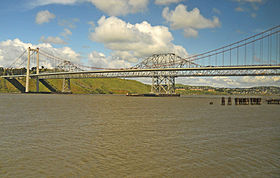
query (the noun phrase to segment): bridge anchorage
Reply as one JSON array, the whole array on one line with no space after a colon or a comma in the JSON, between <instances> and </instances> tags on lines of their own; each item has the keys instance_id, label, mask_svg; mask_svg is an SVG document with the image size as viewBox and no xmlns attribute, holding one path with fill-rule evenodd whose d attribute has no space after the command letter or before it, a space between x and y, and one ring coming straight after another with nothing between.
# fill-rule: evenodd
<instances>
[{"instance_id":1,"label":"bridge anchorage","mask_svg":"<svg viewBox=\"0 0 280 178\"><path fill-rule=\"evenodd\" d=\"M202 77L225 76L280 76L280 25L237 42L212 50L183 58L172 53L162 54L155 54L145 59L140 63L130 68L123 68L115 69L109 68L91 67L73 63L68 60L63 59L55 55L38 48L34 49L29 47L27 51L27 57L25 56L26 50L14 61L9 69L13 68L22 72L16 74L10 73L1 77L5 79L11 83L22 92L29 93L29 78L36 79L36 91L39 92L39 82L48 88L51 92L58 92L71 93L70 80L80 78L139 78L143 77L148 78L152 78L151 92L158 94L174 94L176 89L175 86L175 79L179 77ZM60 92L45 79L63 79L62 89ZM39 69L39 62L44 64L48 63L51 69L47 70ZM25 86L17 79L26 78ZM30 66L33 70L30 73ZM22 66L26 63L26 68ZM32 64L32 56L34 61Z\"/></svg>"}]
</instances>

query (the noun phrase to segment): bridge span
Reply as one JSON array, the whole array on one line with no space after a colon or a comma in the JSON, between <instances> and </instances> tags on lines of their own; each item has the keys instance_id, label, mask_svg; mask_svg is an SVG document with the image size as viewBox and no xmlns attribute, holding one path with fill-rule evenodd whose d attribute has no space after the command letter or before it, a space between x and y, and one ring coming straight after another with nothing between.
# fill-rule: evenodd
<instances>
[{"instance_id":1,"label":"bridge span","mask_svg":"<svg viewBox=\"0 0 280 178\"><path fill-rule=\"evenodd\" d=\"M0 76L10 82L22 92L29 92L29 79L33 78L37 79L37 91L39 91L39 81L52 91L56 91L47 83L46 79L63 79L63 89L70 91L70 79L85 78L129 78L148 77L152 78L152 93L165 93L169 94L175 92L175 78L180 77L200 77L223 76L271 76L280 75L280 40L279 38L280 26L276 26L263 32L242 40L220 48L184 58L172 53L160 54L153 55L145 59L140 63L130 68L123 68L117 69L107 68L91 67L73 63L55 56L43 50L28 48L27 52L27 60L22 60L24 53L17 59L27 63L27 67L26 73L16 75L12 74ZM47 60L54 62L53 69L48 72L40 73L39 66L39 56L43 57ZM34 59L34 65L36 69L36 73L30 75L30 65L32 54L36 60L36 65ZM16 80L19 78L26 78L26 82L25 87Z\"/></svg>"}]
</instances>

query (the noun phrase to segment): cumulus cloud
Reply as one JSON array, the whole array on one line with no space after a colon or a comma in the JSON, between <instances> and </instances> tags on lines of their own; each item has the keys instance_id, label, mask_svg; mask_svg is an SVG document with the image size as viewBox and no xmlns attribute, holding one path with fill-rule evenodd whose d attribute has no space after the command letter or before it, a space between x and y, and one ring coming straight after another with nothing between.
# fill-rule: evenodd
<instances>
[{"instance_id":1,"label":"cumulus cloud","mask_svg":"<svg viewBox=\"0 0 280 178\"><path fill-rule=\"evenodd\" d=\"M181 46L176 45L172 43L173 39L172 35L169 31L167 27L161 26L151 26L148 22L144 21L142 23L132 24L126 22L116 17L109 17L107 18L103 16L99 19L98 24L93 32L90 32L89 38L93 41L100 42L104 44L108 48L112 50L112 55L126 60L132 62L136 62L138 58L146 57L156 53L166 53L171 52L176 54L182 57L186 57L187 53L185 49Z\"/></svg>"},{"instance_id":2,"label":"cumulus cloud","mask_svg":"<svg viewBox=\"0 0 280 178\"><path fill-rule=\"evenodd\" d=\"M74 18L72 19L67 19L69 20L63 19L58 21L58 25L63 26L69 28L73 28L71 29L76 28L76 23L80 21L80 19L78 18Z\"/></svg>"},{"instance_id":3,"label":"cumulus cloud","mask_svg":"<svg viewBox=\"0 0 280 178\"><path fill-rule=\"evenodd\" d=\"M46 38L44 37L46 36L42 36L40 39L40 41L44 43L57 44L67 44L67 42L66 42L62 39L59 37L54 37L50 36Z\"/></svg>"},{"instance_id":4,"label":"cumulus cloud","mask_svg":"<svg viewBox=\"0 0 280 178\"><path fill-rule=\"evenodd\" d=\"M200 14L200 10L198 8L194 8L192 11L188 11L186 6L182 4L179 4L173 11L169 11L169 8L167 7L162 11L162 15L166 20L166 21L170 23L172 29L184 29L184 32L185 36L190 37L190 36L195 37L198 35L197 29L212 28L218 27L221 25L219 19L219 18L214 16L212 20L204 17Z\"/></svg>"},{"instance_id":5,"label":"cumulus cloud","mask_svg":"<svg viewBox=\"0 0 280 178\"><path fill-rule=\"evenodd\" d=\"M103 1L105 0L88 0L99 9L111 16L116 16L125 15L130 13L134 13L141 12L146 9L146 8L148 4L149 0L109 0Z\"/></svg>"},{"instance_id":6,"label":"cumulus cloud","mask_svg":"<svg viewBox=\"0 0 280 178\"><path fill-rule=\"evenodd\" d=\"M28 47L34 48L38 48L37 47L41 50L58 57L62 59L70 60L70 61L78 63L80 62L80 54L68 47L58 48L54 48L51 44L47 43L34 44L22 42L20 39L16 39L12 40L8 40L0 42L0 62L1 66L8 67L25 51L26 51ZM55 64L52 60L40 55L40 66L44 66L45 67L50 68L54 67ZM10 67L26 67L26 61L24 64L24 60L27 60L27 57L26 53L25 54L15 65ZM36 65L32 63L31 63L31 67ZM21 66L19 65L22 64Z\"/></svg>"},{"instance_id":7,"label":"cumulus cloud","mask_svg":"<svg viewBox=\"0 0 280 178\"><path fill-rule=\"evenodd\" d=\"M48 11L49 10L46 10L38 12L36 16L36 20L35 20L37 24L39 24L48 23L50 20L55 18L56 16Z\"/></svg>"},{"instance_id":8,"label":"cumulus cloud","mask_svg":"<svg viewBox=\"0 0 280 178\"><path fill-rule=\"evenodd\" d=\"M99 9L111 16L117 16L140 12L144 11L147 7L149 0L105 0L107 1L101 0L34 0L29 3L32 8L36 7L41 6L52 4L72 5L74 4L87 2L92 4ZM173 0L163 0L166 1L175 1Z\"/></svg>"},{"instance_id":9,"label":"cumulus cloud","mask_svg":"<svg viewBox=\"0 0 280 178\"><path fill-rule=\"evenodd\" d=\"M194 37L198 36L198 31L193 29L194 28L185 28L184 31L184 33L183 33L185 37Z\"/></svg>"},{"instance_id":10,"label":"cumulus cloud","mask_svg":"<svg viewBox=\"0 0 280 178\"><path fill-rule=\"evenodd\" d=\"M178 3L184 0L155 0L155 4L160 5L167 5L173 3Z\"/></svg>"},{"instance_id":11,"label":"cumulus cloud","mask_svg":"<svg viewBox=\"0 0 280 178\"><path fill-rule=\"evenodd\" d=\"M265 3L268 1L260 0L234 0L238 3L238 7L234 9L236 10L234 11L241 12L245 12L249 13L252 18L256 18L257 14L254 12L258 10L260 5ZM248 3L251 6L247 6ZM245 8L243 7L241 6L245 6Z\"/></svg>"},{"instance_id":12,"label":"cumulus cloud","mask_svg":"<svg viewBox=\"0 0 280 178\"><path fill-rule=\"evenodd\" d=\"M33 7L32 8L36 7L41 6L52 4L57 4L70 5L74 4L82 0L34 0L29 2L29 6Z\"/></svg>"},{"instance_id":13,"label":"cumulus cloud","mask_svg":"<svg viewBox=\"0 0 280 178\"><path fill-rule=\"evenodd\" d=\"M88 62L90 66L94 66L102 68L127 68L131 67L131 63L128 62L119 58L114 58L110 56L106 57L106 55L102 53L96 51L92 51L88 56Z\"/></svg>"},{"instance_id":14,"label":"cumulus cloud","mask_svg":"<svg viewBox=\"0 0 280 178\"><path fill-rule=\"evenodd\" d=\"M262 3L264 1L262 0L235 0L238 2L243 2L256 3Z\"/></svg>"},{"instance_id":15,"label":"cumulus cloud","mask_svg":"<svg viewBox=\"0 0 280 178\"><path fill-rule=\"evenodd\" d=\"M60 34L65 38L66 38L70 35L72 35L72 33L69 29L65 28L63 32Z\"/></svg>"}]
</instances>

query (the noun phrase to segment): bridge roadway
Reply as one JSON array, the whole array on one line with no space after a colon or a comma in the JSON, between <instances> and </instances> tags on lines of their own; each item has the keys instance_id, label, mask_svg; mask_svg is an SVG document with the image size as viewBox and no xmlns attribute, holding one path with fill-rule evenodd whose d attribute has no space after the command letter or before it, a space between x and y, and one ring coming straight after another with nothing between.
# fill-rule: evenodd
<instances>
[{"instance_id":1,"label":"bridge roadway","mask_svg":"<svg viewBox=\"0 0 280 178\"><path fill-rule=\"evenodd\" d=\"M86 71L70 72L60 72L50 73L30 74L30 78L49 79L82 78L127 78L150 77L160 77L158 76L165 77L194 77L217 76L271 76L280 75L280 64L278 65L267 65L245 66L234 66L212 67L207 67L185 68L164 68L142 69L127 69L105 70ZM19 78L26 77L26 75L8 75L6 76L1 76L2 78L9 79Z\"/></svg>"}]
</instances>

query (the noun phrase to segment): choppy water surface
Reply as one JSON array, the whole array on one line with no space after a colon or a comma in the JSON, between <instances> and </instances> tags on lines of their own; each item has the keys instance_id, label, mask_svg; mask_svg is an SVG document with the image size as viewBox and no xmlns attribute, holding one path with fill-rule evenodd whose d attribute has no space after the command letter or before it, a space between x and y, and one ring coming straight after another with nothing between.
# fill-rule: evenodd
<instances>
[{"instance_id":1,"label":"choppy water surface","mask_svg":"<svg viewBox=\"0 0 280 178\"><path fill-rule=\"evenodd\" d=\"M95 177L200 177L280 177L280 106L276 105L246 106L220 106L220 98L188 98L184 97L176 98L153 98L99 95L15 95L1 94L0 99L0 177L67 177L72 176ZM214 101L214 105L209 105L210 101Z\"/></svg>"}]
</instances>

